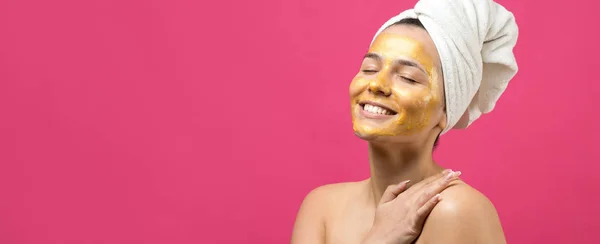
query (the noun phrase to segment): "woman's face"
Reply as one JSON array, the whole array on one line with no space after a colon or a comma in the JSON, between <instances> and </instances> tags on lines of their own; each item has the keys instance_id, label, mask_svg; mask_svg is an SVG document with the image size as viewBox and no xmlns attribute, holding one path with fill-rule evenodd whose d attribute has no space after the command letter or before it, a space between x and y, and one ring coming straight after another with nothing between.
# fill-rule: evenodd
<instances>
[{"instance_id":1,"label":"woman's face","mask_svg":"<svg viewBox=\"0 0 600 244\"><path fill-rule=\"evenodd\" d=\"M374 41L363 61L360 70L353 80L350 87L351 108L354 132L360 137L367 140L385 140L397 142L407 142L415 140L428 138L433 133L439 133L446 125L446 118L444 110L443 84L439 58L434 44L426 31L418 27L406 25L394 25L382 32Z\"/></svg>"}]
</instances>

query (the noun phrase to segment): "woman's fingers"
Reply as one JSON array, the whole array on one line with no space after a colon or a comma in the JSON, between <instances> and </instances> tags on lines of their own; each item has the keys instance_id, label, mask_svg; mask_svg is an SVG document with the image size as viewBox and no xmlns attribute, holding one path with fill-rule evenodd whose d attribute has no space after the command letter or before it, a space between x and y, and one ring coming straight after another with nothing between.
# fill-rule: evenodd
<instances>
[{"instance_id":1,"label":"woman's fingers","mask_svg":"<svg viewBox=\"0 0 600 244\"><path fill-rule=\"evenodd\" d=\"M432 197L422 206L417 210L416 215L416 225L419 226L423 226L425 220L436 205L441 199L441 194L437 194Z\"/></svg>"},{"instance_id":2,"label":"woman's fingers","mask_svg":"<svg viewBox=\"0 0 600 244\"><path fill-rule=\"evenodd\" d=\"M460 170L458 171L449 173L443 177L439 178L435 181L427 185L423 190L417 201L417 207L423 206L432 198L436 195L440 193L446 188L447 188L452 181L457 179L461 174Z\"/></svg>"},{"instance_id":3,"label":"woman's fingers","mask_svg":"<svg viewBox=\"0 0 600 244\"><path fill-rule=\"evenodd\" d=\"M434 175L430 177L429 177L422 181L418 184L416 185L423 186L424 186L447 175L449 173L453 171L449 169L446 169L442 171L441 172Z\"/></svg>"},{"instance_id":4,"label":"woman's fingers","mask_svg":"<svg viewBox=\"0 0 600 244\"><path fill-rule=\"evenodd\" d=\"M388 186L384 192L380 201L380 205L387 202L394 200L397 196L399 194L406 190L409 179L398 184Z\"/></svg>"},{"instance_id":5,"label":"woman's fingers","mask_svg":"<svg viewBox=\"0 0 600 244\"><path fill-rule=\"evenodd\" d=\"M447 169L443 171L427 178L417 183L409 188L406 192L406 194L409 194L417 192L421 192L423 188L430 184L430 183L443 178L443 177L448 175L452 170Z\"/></svg>"}]
</instances>

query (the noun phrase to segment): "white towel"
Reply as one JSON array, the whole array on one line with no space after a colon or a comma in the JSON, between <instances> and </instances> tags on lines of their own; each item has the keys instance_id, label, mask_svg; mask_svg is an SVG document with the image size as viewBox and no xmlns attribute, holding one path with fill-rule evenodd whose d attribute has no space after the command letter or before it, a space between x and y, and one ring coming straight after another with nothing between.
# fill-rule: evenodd
<instances>
[{"instance_id":1,"label":"white towel","mask_svg":"<svg viewBox=\"0 0 600 244\"><path fill-rule=\"evenodd\" d=\"M518 69L512 48L516 45L518 34L518 28L513 14L500 5L491 0L420 0L414 8L405 11L387 21L378 31L375 37L392 24L406 18L415 18L419 19L431 37L438 51L441 60L445 91L447 119L448 125L442 134L453 128L466 128L484 113L491 112L500 96L516 73Z\"/></svg>"}]
</instances>

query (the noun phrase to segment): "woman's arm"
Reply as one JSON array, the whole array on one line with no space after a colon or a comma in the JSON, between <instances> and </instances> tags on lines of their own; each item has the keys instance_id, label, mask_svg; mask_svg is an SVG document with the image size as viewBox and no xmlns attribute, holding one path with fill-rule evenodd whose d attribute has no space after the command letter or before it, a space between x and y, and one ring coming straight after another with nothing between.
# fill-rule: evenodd
<instances>
[{"instance_id":1,"label":"woman's arm","mask_svg":"<svg viewBox=\"0 0 600 244\"><path fill-rule=\"evenodd\" d=\"M323 187L319 187L310 192L305 198L302 203L299 211L297 215L293 230L291 241L291 244L325 244L325 223L324 219L326 211L325 196Z\"/></svg>"},{"instance_id":2,"label":"woman's arm","mask_svg":"<svg viewBox=\"0 0 600 244\"><path fill-rule=\"evenodd\" d=\"M411 243L420 236L425 222L433 209L440 201L440 193L446 189L451 183L457 180L461 173L450 170L446 170L436 175L430 177L406 189L408 181L403 182L397 185L392 185L387 188L382 197L376 211L374 223L365 240L362 241L363 244L380 243L407 244Z\"/></svg>"},{"instance_id":3,"label":"woman's arm","mask_svg":"<svg viewBox=\"0 0 600 244\"><path fill-rule=\"evenodd\" d=\"M377 207L374 223L365 240L356 240L364 244L378 243L389 243L400 244L411 243L419 236L425 220L440 199L438 195L460 176L460 172L454 172L450 170L445 171L430 177L408 188L408 180L395 185L390 185L383 194ZM328 210L328 199L336 198L331 196L340 189L335 187L341 184L333 184L319 187L309 193L304 200L297 215L293 230L291 244L322 244L326 243L325 220Z\"/></svg>"}]
</instances>

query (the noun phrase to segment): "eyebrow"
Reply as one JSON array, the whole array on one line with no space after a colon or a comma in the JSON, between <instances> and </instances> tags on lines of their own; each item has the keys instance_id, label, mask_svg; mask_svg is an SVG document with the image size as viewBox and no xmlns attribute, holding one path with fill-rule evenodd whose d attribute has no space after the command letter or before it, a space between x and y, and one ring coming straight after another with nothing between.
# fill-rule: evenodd
<instances>
[{"instance_id":1,"label":"eyebrow","mask_svg":"<svg viewBox=\"0 0 600 244\"><path fill-rule=\"evenodd\" d=\"M398 59L394 60L395 65L396 64L400 64L401 65L415 67L419 69L425 73L425 74L429 74L428 73L422 66L415 62L409 60L403 59ZM380 61L383 59L378 54L374 53L367 53L364 57L365 59L368 58L374 59L378 61Z\"/></svg>"}]
</instances>

